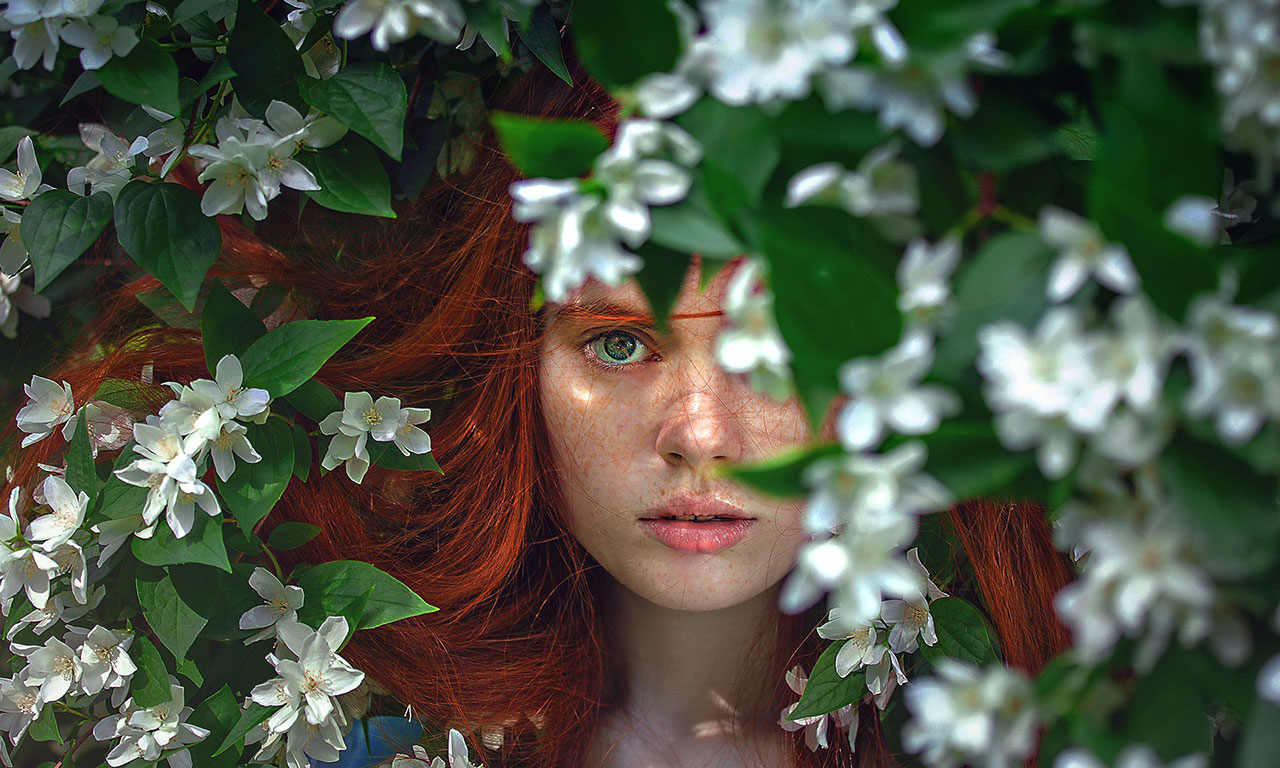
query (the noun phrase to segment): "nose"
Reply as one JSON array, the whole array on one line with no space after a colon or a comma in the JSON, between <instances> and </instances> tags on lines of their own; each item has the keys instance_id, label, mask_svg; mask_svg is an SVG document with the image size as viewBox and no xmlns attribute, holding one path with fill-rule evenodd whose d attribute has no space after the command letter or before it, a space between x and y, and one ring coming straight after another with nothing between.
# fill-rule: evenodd
<instances>
[{"instance_id":1,"label":"nose","mask_svg":"<svg viewBox=\"0 0 1280 768\"><path fill-rule=\"evenodd\" d=\"M686 466L696 474L702 475L718 464L736 463L742 460L745 438L740 421L742 401L737 384L712 360L709 365L689 368L676 374L678 380L669 402L666 414L657 434L656 449L666 462L673 467Z\"/></svg>"}]
</instances>

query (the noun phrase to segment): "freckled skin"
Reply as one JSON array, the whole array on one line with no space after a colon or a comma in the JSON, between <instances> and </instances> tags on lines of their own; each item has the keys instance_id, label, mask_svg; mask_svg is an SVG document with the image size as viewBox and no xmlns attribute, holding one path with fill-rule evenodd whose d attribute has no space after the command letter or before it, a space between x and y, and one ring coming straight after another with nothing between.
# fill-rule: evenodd
<instances>
[{"instance_id":1,"label":"freckled skin","mask_svg":"<svg viewBox=\"0 0 1280 768\"><path fill-rule=\"evenodd\" d=\"M540 396L574 535L619 584L646 600L668 608L703 611L736 606L760 595L785 577L806 537L802 527L803 500L776 500L751 491L728 478L708 477L708 470L728 464L762 460L810 441L804 413L795 399L780 403L752 389L746 375L723 372L715 359L715 338L729 320L723 315L672 320L665 335L639 325L578 318L553 319L542 345L539 380ZM756 521L744 539L728 549L712 555L674 551L650 536L636 521L678 493L717 497L736 505ZM675 313L717 312L736 263L720 270L704 292L699 291L699 263L694 259L674 308ZM634 279L615 289L593 280L572 297L584 300L607 298L648 314L648 304ZM629 331L648 348L640 348L624 334L587 344L594 336L614 328ZM604 370L591 364L586 357L615 363L622 356L624 368Z\"/></svg>"}]
</instances>

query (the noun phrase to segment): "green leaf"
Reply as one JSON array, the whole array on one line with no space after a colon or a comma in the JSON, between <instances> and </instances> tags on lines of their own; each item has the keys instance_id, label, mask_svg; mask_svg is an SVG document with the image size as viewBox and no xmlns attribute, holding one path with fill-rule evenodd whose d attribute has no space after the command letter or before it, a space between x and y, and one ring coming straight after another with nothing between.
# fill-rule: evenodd
<instances>
[{"instance_id":1,"label":"green leaf","mask_svg":"<svg viewBox=\"0 0 1280 768\"><path fill-rule=\"evenodd\" d=\"M17 125L0 127L0 163L7 162L13 155L19 142L24 136L39 136L39 131L24 126Z\"/></svg>"},{"instance_id":2,"label":"green leaf","mask_svg":"<svg viewBox=\"0 0 1280 768\"><path fill-rule=\"evenodd\" d=\"M749 250L721 217L709 198L707 187L702 179L705 168L699 168L694 172L693 183L687 196L683 200L671 205L657 206L650 208L652 231L648 242L674 250L692 254L696 253L705 259L728 259Z\"/></svg>"},{"instance_id":3,"label":"green leaf","mask_svg":"<svg viewBox=\"0 0 1280 768\"><path fill-rule=\"evenodd\" d=\"M131 544L132 553L142 562L154 566L178 565L192 563L209 565L230 573L231 567L223 537L223 525L221 517L211 518L197 508L193 529L182 539L175 538L168 525L158 525L152 537L146 539L134 537Z\"/></svg>"},{"instance_id":4,"label":"green leaf","mask_svg":"<svg viewBox=\"0 0 1280 768\"><path fill-rule=\"evenodd\" d=\"M201 14L216 10L220 6L229 5L228 0L182 0L173 11L171 24L178 25ZM215 17L215 21L220 20Z\"/></svg>"},{"instance_id":5,"label":"green leaf","mask_svg":"<svg viewBox=\"0 0 1280 768\"><path fill-rule=\"evenodd\" d=\"M271 707L266 707L250 701L231 730L213 754L215 758L231 749L243 749L245 736L252 730L268 718L275 710Z\"/></svg>"},{"instance_id":6,"label":"green leaf","mask_svg":"<svg viewBox=\"0 0 1280 768\"><path fill-rule=\"evenodd\" d=\"M371 464L388 469L407 471L426 471L443 472L431 452L423 454L411 454L405 457L392 442L381 442L370 440L367 445Z\"/></svg>"},{"instance_id":7,"label":"green leaf","mask_svg":"<svg viewBox=\"0 0 1280 768\"><path fill-rule=\"evenodd\" d=\"M542 119L502 112L492 112L491 121L504 152L525 177L576 178L588 172L597 156L608 147L608 140L596 125L584 120L560 120Z\"/></svg>"},{"instance_id":8,"label":"green leaf","mask_svg":"<svg viewBox=\"0 0 1280 768\"><path fill-rule=\"evenodd\" d=\"M40 742L52 742L63 743L63 739L56 719L53 704L49 703L44 706L37 718L31 722L28 732L33 740Z\"/></svg>"},{"instance_id":9,"label":"green leaf","mask_svg":"<svg viewBox=\"0 0 1280 768\"><path fill-rule=\"evenodd\" d=\"M207 368L212 375L218 361L227 354L242 355L251 344L267 332L265 325L252 311L230 293L220 280L211 280L207 299L201 315L201 331Z\"/></svg>"},{"instance_id":10,"label":"green leaf","mask_svg":"<svg viewBox=\"0 0 1280 768\"><path fill-rule=\"evenodd\" d=\"M353 131L368 139L397 161L401 159L405 114L407 106L407 93L403 80L388 65L381 63L362 62L348 65L326 80L307 78L299 80L302 95L310 105L340 122Z\"/></svg>"},{"instance_id":11,"label":"green leaf","mask_svg":"<svg viewBox=\"0 0 1280 768\"><path fill-rule=\"evenodd\" d=\"M1214 726L1205 712L1213 697L1200 682L1200 669L1219 666L1207 660L1190 658L1194 655L1174 648L1149 673L1138 678L1132 696L1124 712L1122 733L1127 741L1149 743L1161 761L1171 761L1193 752L1212 753L1214 740ZM1180 658L1187 659L1191 666L1179 662Z\"/></svg>"},{"instance_id":12,"label":"green leaf","mask_svg":"<svg viewBox=\"0 0 1280 768\"><path fill-rule=\"evenodd\" d=\"M126 57L113 57L97 71L98 78L107 92L129 103L150 106L172 115L180 113L178 85L179 74L177 66L170 54L165 51L154 40L143 38Z\"/></svg>"},{"instance_id":13,"label":"green leaf","mask_svg":"<svg viewBox=\"0 0 1280 768\"><path fill-rule=\"evenodd\" d=\"M101 86L102 84L94 70L84 70L70 86L59 103L59 107L65 106L69 102L81 95Z\"/></svg>"},{"instance_id":14,"label":"green leaf","mask_svg":"<svg viewBox=\"0 0 1280 768\"><path fill-rule=\"evenodd\" d=\"M288 402L309 418L317 422L322 421L325 417L334 412L343 410L343 405L329 388L315 379L310 379L285 397Z\"/></svg>"},{"instance_id":15,"label":"green leaf","mask_svg":"<svg viewBox=\"0 0 1280 768\"><path fill-rule=\"evenodd\" d=\"M999 442L990 419L966 420L948 419L933 434L911 438L925 442L928 452L925 471L943 483L957 500L993 495L1002 496L1009 494L1031 498L1043 498L1043 490L1032 490L1045 482L1036 467L1034 452L1010 452Z\"/></svg>"},{"instance_id":16,"label":"green leaf","mask_svg":"<svg viewBox=\"0 0 1280 768\"><path fill-rule=\"evenodd\" d=\"M103 484L97 473L87 427L87 415L82 409L76 418L76 427L68 447L65 480L75 492L85 492L92 502L97 496Z\"/></svg>"},{"instance_id":17,"label":"green leaf","mask_svg":"<svg viewBox=\"0 0 1280 768\"><path fill-rule=\"evenodd\" d=\"M922 642L918 646L922 655L932 663L943 657L949 657L980 666L999 661L999 653L996 642L980 612L970 603L958 597L943 597L930 602L929 607L939 641L930 647Z\"/></svg>"},{"instance_id":18,"label":"green leaf","mask_svg":"<svg viewBox=\"0 0 1280 768\"><path fill-rule=\"evenodd\" d=\"M253 464L239 463L230 478L219 483L219 491L226 507L230 509L243 531L252 531L278 501L289 483L293 468L294 450L290 426L280 418L272 418L262 425L249 425L246 437L263 459Z\"/></svg>"},{"instance_id":19,"label":"green leaf","mask_svg":"<svg viewBox=\"0 0 1280 768\"><path fill-rule=\"evenodd\" d=\"M322 531L320 527L303 522L289 521L276 526L271 532L267 541L268 546L273 550L280 551L294 549L308 542Z\"/></svg>"},{"instance_id":20,"label":"green leaf","mask_svg":"<svg viewBox=\"0 0 1280 768\"><path fill-rule=\"evenodd\" d=\"M739 182L746 193L746 204L752 206L760 204L765 185L778 163L781 153L772 120L758 107L730 107L707 95L677 118L676 122L696 137L703 148L703 162L729 174Z\"/></svg>"},{"instance_id":21,"label":"green leaf","mask_svg":"<svg viewBox=\"0 0 1280 768\"><path fill-rule=\"evenodd\" d=\"M222 244L221 233L215 220L201 213L200 199L194 192L176 183L135 181L126 185L118 195L115 205L116 234L120 244L133 260L153 275L174 294L188 311L193 311L204 276L219 254Z\"/></svg>"},{"instance_id":22,"label":"green leaf","mask_svg":"<svg viewBox=\"0 0 1280 768\"><path fill-rule=\"evenodd\" d=\"M675 18L664 0L632 0L623 4L612 0L575 0L572 11L573 19L570 28L577 56L600 82L612 88L631 84L649 72L667 72L673 68L681 44Z\"/></svg>"},{"instance_id":23,"label":"green leaf","mask_svg":"<svg viewBox=\"0 0 1280 768\"><path fill-rule=\"evenodd\" d=\"M183 657L207 622L207 618L193 607L191 595L180 595L169 573L163 569L144 566L139 568L136 584L139 603L147 623L165 647L177 658Z\"/></svg>"},{"instance_id":24,"label":"green leaf","mask_svg":"<svg viewBox=\"0 0 1280 768\"><path fill-rule=\"evenodd\" d=\"M390 182L385 169L369 143L355 135L349 135L342 140L316 153L303 153L297 158L314 174L320 190L306 190L306 195L320 205L337 211L392 218L397 218L390 205Z\"/></svg>"},{"instance_id":25,"label":"green leaf","mask_svg":"<svg viewBox=\"0 0 1280 768\"><path fill-rule=\"evenodd\" d=\"M293 474L301 481L306 482L308 478L313 457L310 437L303 428L295 424L291 429L294 446Z\"/></svg>"},{"instance_id":26,"label":"green leaf","mask_svg":"<svg viewBox=\"0 0 1280 768\"><path fill-rule=\"evenodd\" d=\"M833 712L859 699L865 690L865 670L851 672L847 677L841 678L835 668L835 660L841 647L848 641L840 640L833 643L826 648L815 664L800 700L788 719L792 721L803 718Z\"/></svg>"},{"instance_id":27,"label":"green leaf","mask_svg":"<svg viewBox=\"0 0 1280 768\"><path fill-rule=\"evenodd\" d=\"M268 16L260 6L251 0L240 0L236 13L236 20L227 49L227 59L236 75L231 82L239 103L255 117L263 117L271 100L281 100L297 108L304 107L297 82L306 74L301 56L279 24Z\"/></svg>"},{"instance_id":28,"label":"green leaf","mask_svg":"<svg viewBox=\"0 0 1280 768\"><path fill-rule=\"evenodd\" d=\"M636 277L648 301L659 333L667 332L667 318L677 299L687 274L691 259L688 253L672 250L651 241L643 244L636 252L643 260L643 267ZM702 270L710 270L712 265L705 265Z\"/></svg>"},{"instance_id":29,"label":"green leaf","mask_svg":"<svg viewBox=\"0 0 1280 768\"><path fill-rule=\"evenodd\" d=\"M951 328L938 342L933 372L952 383L959 383L967 379L977 381L978 374L973 366L979 352L978 330L991 322L1009 320L1029 329L1047 306L1046 285L1052 253L1035 233L1009 232L991 238L972 259L960 265L954 281L955 311Z\"/></svg>"},{"instance_id":30,"label":"green leaf","mask_svg":"<svg viewBox=\"0 0 1280 768\"><path fill-rule=\"evenodd\" d=\"M314 375L326 361L374 318L368 317L360 319L324 321L318 320L302 320L280 326L252 343L241 358L244 375L244 386L266 389L273 397L281 397L295 390Z\"/></svg>"},{"instance_id":31,"label":"green leaf","mask_svg":"<svg viewBox=\"0 0 1280 768\"><path fill-rule=\"evenodd\" d=\"M1244 736L1240 739L1236 762L1237 768L1252 768L1265 765L1274 760L1276 755L1280 755L1280 706L1259 698L1254 702L1246 722Z\"/></svg>"},{"instance_id":32,"label":"green leaf","mask_svg":"<svg viewBox=\"0 0 1280 768\"><path fill-rule=\"evenodd\" d=\"M26 248L34 271L34 291L41 291L68 266L76 260L100 235L111 218L112 209L110 196L103 191L84 198L67 190L46 190L32 199L23 213L19 233Z\"/></svg>"},{"instance_id":33,"label":"green leaf","mask_svg":"<svg viewBox=\"0 0 1280 768\"><path fill-rule=\"evenodd\" d=\"M975 33L994 30L1012 12L1035 4L1035 0L967 0L961 3L950 0L915 0L891 10L888 16L897 26L904 39L910 40L913 50L917 47L934 51L945 51L958 48Z\"/></svg>"},{"instance_id":34,"label":"green leaf","mask_svg":"<svg viewBox=\"0 0 1280 768\"><path fill-rule=\"evenodd\" d=\"M371 586L363 593L354 599L338 614L346 619L348 628L345 636L336 652L340 652L356 631L376 589Z\"/></svg>"},{"instance_id":35,"label":"green leaf","mask_svg":"<svg viewBox=\"0 0 1280 768\"><path fill-rule=\"evenodd\" d=\"M1028 106L1025 99L1018 94L984 93L978 111L970 118L959 122L949 135L955 157L960 164L976 171L1003 173L1053 157L1061 153L1061 145L1055 138L1054 129L1043 116Z\"/></svg>"},{"instance_id":36,"label":"green leaf","mask_svg":"<svg viewBox=\"0 0 1280 768\"><path fill-rule=\"evenodd\" d=\"M895 344L901 332L901 315L896 306L898 290L893 276L880 265L875 255L877 236L844 212L811 208L776 212L757 223L769 270L769 282L776 296L775 309L779 329L790 350L797 391L815 431L824 418L829 403L838 391L837 371L846 360L861 356L878 354Z\"/></svg>"},{"instance_id":37,"label":"green leaf","mask_svg":"<svg viewBox=\"0 0 1280 768\"><path fill-rule=\"evenodd\" d=\"M765 461L727 467L726 474L767 495L784 498L808 495L812 491L802 480L804 471L815 462L824 458L841 455L842 451L841 445L829 443L811 447L793 449Z\"/></svg>"},{"instance_id":38,"label":"green leaf","mask_svg":"<svg viewBox=\"0 0 1280 768\"><path fill-rule=\"evenodd\" d=\"M437 610L409 588L389 574L368 563L356 561L334 561L311 567L296 582L307 594L306 608L311 609L319 608L325 615L336 615L371 588L374 590L355 629L372 628L402 619L417 616Z\"/></svg>"},{"instance_id":39,"label":"green leaf","mask_svg":"<svg viewBox=\"0 0 1280 768\"><path fill-rule=\"evenodd\" d=\"M573 82L564 61L561 42L556 23L547 6L540 4L532 10L529 23L521 28L520 36L532 53L549 69L568 85L572 86Z\"/></svg>"},{"instance_id":40,"label":"green leaf","mask_svg":"<svg viewBox=\"0 0 1280 768\"><path fill-rule=\"evenodd\" d=\"M1169 491L1169 507L1184 521L1198 532L1197 540L1204 546L1216 572L1231 579L1263 573L1275 562L1280 548L1280 515L1276 500L1274 478L1260 477L1247 465L1212 445L1183 434L1178 434L1159 459L1161 477Z\"/></svg>"},{"instance_id":41,"label":"green leaf","mask_svg":"<svg viewBox=\"0 0 1280 768\"><path fill-rule=\"evenodd\" d=\"M147 637L137 636L130 646L129 655L138 669L130 682L130 691L135 704L143 708L154 707L171 701L167 669L159 652Z\"/></svg>"},{"instance_id":42,"label":"green leaf","mask_svg":"<svg viewBox=\"0 0 1280 768\"><path fill-rule=\"evenodd\" d=\"M1176 78L1147 56L1131 55L1121 59L1118 76L1109 71L1100 85L1113 94L1102 103L1102 133L1088 188L1088 211L1108 239L1125 245L1147 293L1158 308L1174 319L1181 319L1190 300L1198 293L1216 288L1222 249L1205 249L1163 227L1163 216L1168 207L1183 195L1218 196L1223 164L1221 139L1218 133L1216 101L1207 71Z\"/></svg>"},{"instance_id":43,"label":"green leaf","mask_svg":"<svg viewBox=\"0 0 1280 768\"><path fill-rule=\"evenodd\" d=\"M96 515L101 519L120 519L136 515L141 516L149 492L147 488L125 483L113 475L104 486ZM138 455L122 453L122 460L129 459L119 466L125 466Z\"/></svg>"},{"instance_id":44,"label":"green leaf","mask_svg":"<svg viewBox=\"0 0 1280 768\"><path fill-rule=\"evenodd\" d=\"M210 735L203 740L189 747L192 755L192 763L203 768L232 768L236 765L241 753L241 749L233 749L220 759L213 758L213 752L222 740L222 734L229 734L240 720L241 712L238 701L228 685L224 684L217 692L203 701L191 714L187 722L210 731Z\"/></svg>"}]
</instances>

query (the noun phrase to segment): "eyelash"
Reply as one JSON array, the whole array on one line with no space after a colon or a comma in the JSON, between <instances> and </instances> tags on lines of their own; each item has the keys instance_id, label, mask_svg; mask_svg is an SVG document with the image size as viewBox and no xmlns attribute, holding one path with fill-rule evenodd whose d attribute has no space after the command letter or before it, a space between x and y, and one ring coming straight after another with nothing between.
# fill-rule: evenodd
<instances>
[{"instance_id":1,"label":"eyelash","mask_svg":"<svg viewBox=\"0 0 1280 768\"><path fill-rule=\"evenodd\" d=\"M623 369L635 367L661 358L654 349L654 345L649 342L643 335L624 328L611 328L594 335L581 345L581 351L588 363L600 369L611 372L617 372ZM637 362L621 364L614 364L603 362L590 348L596 342L613 334L624 334L632 336L651 351L650 357Z\"/></svg>"}]
</instances>

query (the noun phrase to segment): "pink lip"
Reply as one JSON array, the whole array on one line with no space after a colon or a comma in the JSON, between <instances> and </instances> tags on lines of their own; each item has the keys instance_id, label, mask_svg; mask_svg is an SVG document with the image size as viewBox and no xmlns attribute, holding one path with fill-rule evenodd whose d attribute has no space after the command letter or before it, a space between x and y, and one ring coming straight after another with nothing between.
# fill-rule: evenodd
<instances>
[{"instance_id":1,"label":"pink lip","mask_svg":"<svg viewBox=\"0 0 1280 768\"><path fill-rule=\"evenodd\" d=\"M670 548L679 551L700 554L713 554L726 550L744 538L756 520L745 515L741 509L729 503L710 497L677 496L663 506L650 511L637 521L648 534ZM704 521L665 519L676 515L683 516L732 518L724 520L708 520Z\"/></svg>"}]
</instances>

